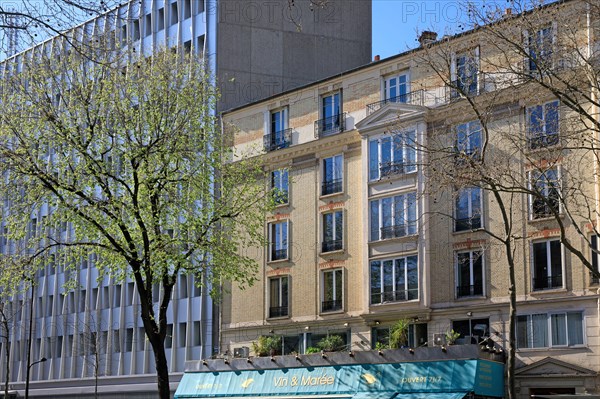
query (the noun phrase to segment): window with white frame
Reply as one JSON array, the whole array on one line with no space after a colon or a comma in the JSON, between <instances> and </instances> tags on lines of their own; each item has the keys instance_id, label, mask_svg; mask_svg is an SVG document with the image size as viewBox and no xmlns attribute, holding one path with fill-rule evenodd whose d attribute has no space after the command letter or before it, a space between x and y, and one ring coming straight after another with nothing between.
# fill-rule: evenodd
<instances>
[{"instance_id":1,"label":"window with white frame","mask_svg":"<svg viewBox=\"0 0 600 399\"><path fill-rule=\"evenodd\" d=\"M414 192L383 198L370 201L370 240L375 241L392 238L400 237L417 234L417 206L416 193Z\"/></svg>"},{"instance_id":2,"label":"window with white frame","mask_svg":"<svg viewBox=\"0 0 600 399\"><path fill-rule=\"evenodd\" d=\"M270 243L269 254L269 261L283 260L288 258L288 221L281 221L283 222L269 223L269 239Z\"/></svg>"},{"instance_id":3,"label":"window with white frame","mask_svg":"<svg viewBox=\"0 0 600 399\"><path fill-rule=\"evenodd\" d=\"M280 205L283 204L287 204L289 200L289 188L288 173L288 169L280 169L271 172L271 185L273 198L276 204Z\"/></svg>"},{"instance_id":4,"label":"window with white frame","mask_svg":"<svg viewBox=\"0 0 600 399\"><path fill-rule=\"evenodd\" d=\"M530 72L534 72L552 67L552 60L554 36L554 29L552 25L547 25L534 31L526 32L526 44L528 48L528 62L527 64Z\"/></svg>"},{"instance_id":5,"label":"window with white frame","mask_svg":"<svg viewBox=\"0 0 600 399\"><path fill-rule=\"evenodd\" d=\"M343 210L329 213L322 214L323 222L323 230L322 253L337 251L343 249L343 230L344 226L343 221Z\"/></svg>"},{"instance_id":6,"label":"window with white frame","mask_svg":"<svg viewBox=\"0 0 600 399\"><path fill-rule=\"evenodd\" d=\"M590 237L590 241L591 261L593 267L595 271L600 271L600 240L598 235L594 235ZM598 284L600 281L600 279L594 276L592 272L590 271L591 284Z\"/></svg>"},{"instance_id":7,"label":"window with white frame","mask_svg":"<svg viewBox=\"0 0 600 399\"><path fill-rule=\"evenodd\" d=\"M322 271L322 295L321 312L329 312L343 310L343 269L333 269L331 270Z\"/></svg>"},{"instance_id":8,"label":"window with white frame","mask_svg":"<svg viewBox=\"0 0 600 399\"><path fill-rule=\"evenodd\" d=\"M516 329L517 349L531 348L566 347L584 345L584 321L582 312L578 311L570 312L559 312L519 315L517 317Z\"/></svg>"},{"instance_id":9,"label":"window with white frame","mask_svg":"<svg viewBox=\"0 0 600 399\"><path fill-rule=\"evenodd\" d=\"M456 232L478 229L482 227L482 190L478 187L470 187L457 190L455 205L455 211L454 226Z\"/></svg>"},{"instance_id":10,"label":"window with white frame","mask_svg":"<svg viewBox=\"0 0 600 399\"><path fill-rule=\"evenodd\" d=\"M387 176L416 172L417 168L416 159L416 130L407 130L409 131L398 132L369 140L369 178L371 181L380 179Z\"/></svg>"},{"instance_id":11,"label":"window with white frame","mask_svg":"<svg viewBox=\"0 0 600 399\"><path fill-rule=\"evenodd\" d=\"M276 110L270 111L268 115L269 117L268 128L267 133L264 139L264 143L266 151L271 151L289 147L291 143L291 132L288 128L288 108L284 107Z\"/></svg>"},{"instance_id":12,"label":"window with white frame","mask_svg":"<svg viewBox=\"0 0 600 399\"><path fill-rule=\"evenodd\" d=\"M418 257L415 255L406 257L384 260L375 260L370 262L370 286L371 304L378 304L386 302L405 301L418 299Z\"/></svg>"},{"instance_id":13,"label":"window with white frame","mask_svg":"<svg viewBox=\"0 0 600 399\"><path fill-rule=\"evenodd\" d=\"M544 104L532 106L527 108L527 114L528 134L527 141L529 149L534 149L546 147L558 144L559 140L559 102L556 100Z\"/></svg>"},{"instance_id":14,"label":"window with white frame","mask_svg":"<svg viewBox=\"0 0 600 399\"><path fill-rule=\"evenodd\" d=\"M387 102L392 102L407 103L411 101L408 97L409 91L409 76L407 72L401 74L388 77L384 79L384 100Z\"/></svg>"},{"instance_id":15,"label":"window with white frame","mask_svg":"<svg viewBox=\"0 0 600 399\"><path fill-rule=\"evenodd\" d=\"M326 158L322 161L322 188L321 195L328 195L341 192L343 191L343 155L341 154Z\"/></svg>"},{"instance_id":16,"label":"window with white frame","mask_svg":"<svg viewBox=\"0 0 600 399\"><path fill-rule=\"evenodd\" d=\"M455 80L453 83L453 91L451 91L451 97L457 97L461 95L472 95L477 94L478 90L479 57L479 49L477 46L476 48L456 54L454 63L455 73Z\"/></svg>"},{"instance_id":17,"label":"window with white frame","mask_svg":"<svg viewBox=\"0 0 600 399\"><path fill-rule=\"evenodd\" d=\"M269 317L272 318L288 316L289 290L289 276L277 276L269 279Z\"/></svg>"},{"instance_id":18,"label":"window with white frame","mask_svg":"<svg viewBox=\"0 0 600 399\"><path fill-rule=\"evenodd\" d=\"M484 279L483 256L483 251L468 251L466 252L458 252L456 255L456 268L455 272L456 278L456 297L458 298L476 296L482 296L483 294Z\"/></svg>"},{"instance_id":19,"label":"window with white frame","mask_svg":"<svg viewBox=\"0 0 600 399\"><path fill-rule=\"evenodd\" d=\"M560 240L548 240L532 243L531 249L532 253L531 260L532 258L533 290L543 290L563 287L563 277L562 250Z\"/></svg>"},{"instance_id":20,"label":"window with white frame","mask_svg":"<svg viewBox=\"0 0 600 399\"><path fill-rule=\"evenodd\" d=\"M316 130L317 136L339 133L345 129L344 123L345 123L342 113L342 105L341 100L342 98L340 90L326 95L321 98L321 119L316 122Z\"/></svg>"},{"instance_id":21,"label":"window with white frame","mask_svg":"<svg viewBox=\"0 0 600 399\"><path fill-rule=\"evenodd\" d=\"M456 128L456 162L466 162L470 159L479 159L481 155L481 125L479 121L471 121L466 123L457 125Z\"/></svg>"},{"instance_id":22,"label":"window with white frame","mask_svg":"<svg viewBox=\"0 0 600 399\"><path fill-rule=\"evenodd\" d=\"M530 202L530 219L536 219L550 217L560 210L560 179L559 172L557 167L553 167L543 171L535 170L529 172L529 182L531 192L529 196Z\"/></svg>"}]
</instances>

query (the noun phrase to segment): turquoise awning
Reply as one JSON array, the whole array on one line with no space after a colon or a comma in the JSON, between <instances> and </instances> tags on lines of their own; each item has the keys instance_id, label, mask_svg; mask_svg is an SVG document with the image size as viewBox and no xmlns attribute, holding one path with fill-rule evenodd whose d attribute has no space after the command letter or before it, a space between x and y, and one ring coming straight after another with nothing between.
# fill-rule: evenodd
<instances>
[{"instance_id":1,"label":"turquoise awning","mask_svg":"<svg viewBox=\"0 0 600 399\"><path fill-rule=\"evenodd\" d=\"M504 364L483 360L452 360L447 361L417 362L332 366L213 372L195 372L185 373L175 394L175 399L192 398L210 398L289 397L307 397L320 396L361 399L460 399L470 392L485 396L503 397L504 391Z\"/></svg>"}]
</instances>

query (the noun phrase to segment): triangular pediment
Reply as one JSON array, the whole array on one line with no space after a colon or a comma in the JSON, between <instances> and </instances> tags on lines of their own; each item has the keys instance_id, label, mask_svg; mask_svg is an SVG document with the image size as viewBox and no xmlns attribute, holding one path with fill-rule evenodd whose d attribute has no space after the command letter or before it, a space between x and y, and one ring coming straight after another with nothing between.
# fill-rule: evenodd
<instances>
[{"instance_id":1,"label":"triangular pediment","mask_svg":"<svg viewBox=\"0 0 600 399\"><path fill-rule=\"evenodd\" d=\"M428 109L422 106L414 105L403 103L397 103L391 102L385 104L379 109L360 121L355 126L358 131L362 134L370 132L370 131L395 124L402 124L423 118Z\"/></svg>"},{"instance_id":2,"label":"triangular pediment","mask_svg":"<svg viewBox=\"0 0 600 399\"><path fill-rule=\"evenodd\" d=\"M514 372L518 377L537 376L554 377L579 375L580 376L596 376L597 374L595 371L556 359L548 357L544 358L544 359L518 369Z\"/></svg>"}]
</instances>

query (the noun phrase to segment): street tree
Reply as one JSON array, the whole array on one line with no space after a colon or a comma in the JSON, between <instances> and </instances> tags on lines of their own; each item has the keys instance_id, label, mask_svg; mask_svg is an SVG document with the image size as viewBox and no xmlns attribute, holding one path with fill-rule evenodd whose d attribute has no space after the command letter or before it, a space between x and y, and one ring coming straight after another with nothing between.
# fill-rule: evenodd
<instances>
[{"instance_id":1,"label":"street tree","mask_svg":"<svg viewBox=\"0 0 600 399\"><path fill-rule=\"evenodd\" d=\"M0 87L3 107L0 113L0 172L3 178L0 184L8 209L3 218L7 238L15 242L25 242L33 264L42 268L46 253L63 260L65 271L76 269L80 259L94 252L100 277L109 275L118 281L130 277L136 282L143 326L154 355L160 398L169 398L169 377L165 346L167 315L174 287L180 274L200 275L199 283L216 296L222 280L232 280L243 286L254 283L257 264L240 249L263 245L264 213L272 204L263 181L263 171L257 161L232 153L218 120L213 114L217 93L200 59L167 50L158 51L148 58L137 58L125 52L93 48L88 54L62 52L50 57L44 53L30 53L21 70L7 68ZM161 286L159 304L153 302L153 290Z\"/></svg>"}]
</instances>

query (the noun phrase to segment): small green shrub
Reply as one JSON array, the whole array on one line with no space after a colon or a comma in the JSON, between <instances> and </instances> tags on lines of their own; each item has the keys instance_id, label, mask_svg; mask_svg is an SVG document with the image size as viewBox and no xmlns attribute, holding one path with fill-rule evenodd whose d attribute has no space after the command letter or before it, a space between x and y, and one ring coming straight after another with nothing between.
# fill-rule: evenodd
<instances>
[{"instance_id":1,"label":"small green shrub","mask_svg":"<svg viewBox=\"0 0 600 399\"><path fill-rule=\"evenodd\" d=\"M310 346L306 350L306 354L310 354L319 353L321 350L319 348Z\"/></svg>"},{"instance_id":2,"label":"small green shrub","mask_svg":"<svg viewBox=\"0 0 600 399\"><path fill-rule=\"evenodd\" d=\"M324 351L331 352L339 351L344 349L346 345L345 341L341 336L337 335L331 335L321 339L317 344L317 347Z\"/></svg>"},{"instance_id":3,"label":"small green shrub","mask_svg":"<svg viewBox=\"0 0 600 399\"><path fill-rule=\"evenodd\" d=\"M390 348L397 349L406 344L408 340L408 328L410 323L408 319L399 319L396 323L392 325L390 329L389 344Z\"/></svg>"},{"instance_id":4,"label":"small green shrub","mask_svg":"<svg viewBox=\"0 0 600 399\"><path fill-rule=\"evenodd\" d=\"M375 350L382 351L382 350L389 349L389 345L386 344L382 342L376 342L375 349Z\"/></svg>"},{"instance_id":5,"label":"small green shrub","mask_svg":"<svg viewBox=\"0 0 600 399\"><path fill-rule=\"evenodd\" d=\"M252 348L256 356L267 356L272 355L279 354L281 347L281 337L276 335L271 336L261 336L258 338L258 342L252 342Z\"/></svg>"},{"instance_id":6,"label":"small green shrub","mask_svg":"<svg viewBox=\"0 0 600 399\"><path fill-rule=\"evenodd\" d=\"M446 332L446 342L450 345L454 344L456 341L456 340L460 338L460 333L456 332L452 329L452 330Z\"/></svg>"}]
</instances>

